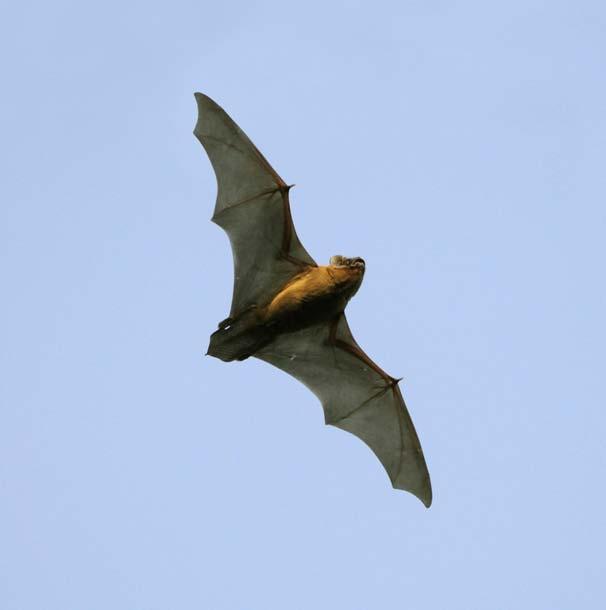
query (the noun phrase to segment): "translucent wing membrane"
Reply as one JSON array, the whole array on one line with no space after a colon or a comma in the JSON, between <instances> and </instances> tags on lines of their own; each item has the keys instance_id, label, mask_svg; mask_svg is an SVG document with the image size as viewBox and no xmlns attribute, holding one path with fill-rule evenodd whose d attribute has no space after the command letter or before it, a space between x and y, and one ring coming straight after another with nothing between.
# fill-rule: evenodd
<instances>
[{"instance_id":1,"label":"translucent wing membrane","mask_svg":"<svg viewBox=\"0 0 606 610\"><path fill-rule=\"evenodd\" d=\"M309 388L321 401L324 411L326 423L343 429L361 438L375 453L385 468L394 487L408 491L416 496L427 506L431 505L432 496L430 479L417 435L398 386L385 378L361 359L329 341L330 327L326 324L313 327L294 333L281 335L273 342L254 355L259 358L274 365L296 378ZM358 347L349 329L345 316L341 316L336 336L339 341Z\"/></svg>"},{"instance_id":2,"label":"translucent wing membrane","mask_svg":"<svg viewBox=\"0 0 606 610\"><path fill-rule=\"evenodd\" d=\"M196 93L199 114L194 133L204 147L210 159L217 178L218 191L213 220L226 231L230 239L234 260L234 288L231 311L233 317L250 305L259 304L270 297L305 265L315 265L314 261L301 244L292 223L287 186L246 135L216 103L203 94Z\"/></svg>"}]
</instances>

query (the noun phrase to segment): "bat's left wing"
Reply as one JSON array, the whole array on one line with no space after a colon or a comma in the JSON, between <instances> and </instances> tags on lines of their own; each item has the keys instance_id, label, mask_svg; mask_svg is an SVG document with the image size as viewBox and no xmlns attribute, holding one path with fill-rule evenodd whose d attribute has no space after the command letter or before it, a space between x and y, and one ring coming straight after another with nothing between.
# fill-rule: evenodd
<instances>
[{"instance_id":1,"label":"bat's left wing","mask_svg":"<svg viewBox=\"0 0 606 610\"><path fill-rule=\"evenodd\" d=\"M298 332L278 336L271 344L257 352L255 356L285 371L306 385L320 400L323 406L326 423L350 432L362 439L374 452L385 468L394 488L405 490L415 495L429 508L432 500L431 483L420 443L396 380L382 371L358 346L349 329L345 315L341 315L338 321L311 327Z\"/></svg>"},{"instance_id":2,"label":"bat's left wing","mask_svg":"<svg viewBox=\"0 0 606 610\"><path fill-rule=\"evenodd\" d=\"M219 105L203 93L195 93L199 113L194 133L207 152L217 178L218 192L212 220L226 231L231 243L234 262L234 287L230 316L236 317L251 306L264 304L290 279L307 267L317 265L299 241L291 216L289 198L289 187L247 136Z\"/></svg>"}]
</instances>

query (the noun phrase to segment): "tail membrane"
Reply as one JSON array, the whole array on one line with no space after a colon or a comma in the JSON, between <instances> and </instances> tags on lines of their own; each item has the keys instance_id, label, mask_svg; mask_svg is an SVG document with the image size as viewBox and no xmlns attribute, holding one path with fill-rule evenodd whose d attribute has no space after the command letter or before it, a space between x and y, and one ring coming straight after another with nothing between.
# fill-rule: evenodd
<instances>
[{"instance_id":1,"label":"tail membrane","mask_svg":"<svg viewBox=\"0 0 606 610\"><path fill-rule=\"evenodd\" d=\"M269 343L273 338L273 334L266 327L257 324L253 316L245 316L241 318L222 328L221 327L211 335L208 354L227 362L235 360L244 360Z\"/></svg>"}]
</instances>

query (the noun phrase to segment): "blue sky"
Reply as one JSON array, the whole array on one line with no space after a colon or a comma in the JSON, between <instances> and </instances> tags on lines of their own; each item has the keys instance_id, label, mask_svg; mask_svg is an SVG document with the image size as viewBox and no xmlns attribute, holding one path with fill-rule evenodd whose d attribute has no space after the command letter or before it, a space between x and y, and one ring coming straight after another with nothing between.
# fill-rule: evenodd
<instances>
[{"instance_id":1,"label":"blue sky","mask_svg":"<svg viewBox=\"0 0 606 610\"><path fill-rule=\"evenodd\" d=\"M0 251L3 284L0 400L0 597L3 610L302 609L413 608L417 610L596 609L604 603L605 491L604 317L606 90L604 75L606 7L602 2L521 1L467 2L103 2L24 2L4 8L0 28L2 73ZM301 241L318 262L338 253L366 258L365 282L347 310L357 340L382 367L399 378L426 454L434 489L434 505L427 511L413 496L392 490L380 464L358 439L324 425L320 404L301 384L258 360L229 364L203 357L208 335L229 310L232 280L231 255L225 234L210 222L216 187L210 164L193 134L196 89L216 99L239 123L287 182L293 182L292 211Z\"/></svg>"}]
</instances>

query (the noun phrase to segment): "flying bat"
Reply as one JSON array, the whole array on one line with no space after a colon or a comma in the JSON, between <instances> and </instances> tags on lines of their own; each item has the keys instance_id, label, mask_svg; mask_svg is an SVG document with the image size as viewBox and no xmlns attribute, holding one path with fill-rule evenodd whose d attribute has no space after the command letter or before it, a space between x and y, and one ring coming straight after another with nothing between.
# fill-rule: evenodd
<instances>
[{"instance_id":1,"label":"flying bat","mask_svg":"<svg viewBox=\"0 0 606 610\"><path fill-rule=\"evenodd\" d=\"M208 354L227 362L254 356L281 369L306 385L322 402L326 423L350 432L362 439L376 455L386 470L394 488L409 491L429 507L432 500L431 483L420 443L396 379L385 372L366 355L353 338L344 313L346 305L359 288L365 272L365 261L359 257L332 256L328 265L318 265L301 244L292 221L289 199L290 188L227 113L206 95L197 92L198 118L194 133L206 151L216 174L218 192L212 220L226 231L231 242L235 272L231 312L211 336Z\"/></svg>"}]
</instances>

